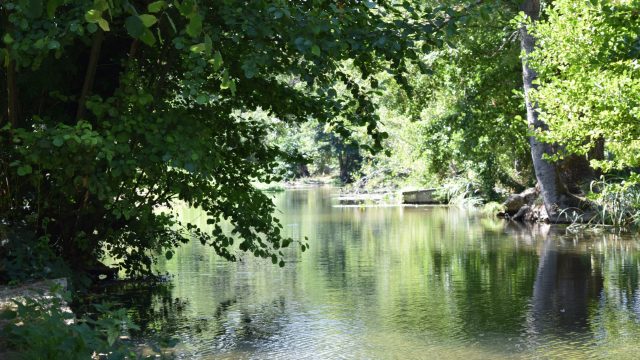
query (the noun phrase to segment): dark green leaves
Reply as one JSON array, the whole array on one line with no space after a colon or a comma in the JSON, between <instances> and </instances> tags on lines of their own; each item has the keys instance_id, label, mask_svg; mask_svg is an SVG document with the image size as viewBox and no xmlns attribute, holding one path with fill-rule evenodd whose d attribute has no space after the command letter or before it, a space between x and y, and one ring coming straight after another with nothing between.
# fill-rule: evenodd
<instances>
[{"instance_id":1,"label":"dark green leaves","mask_svg":"<svg viewBox=\"0 0 640 360\"><path fill-rule=\"evenodd\" d=\"M20 7L26 16L30 18L37 18L41 16L43 12L43 0L19 0L18 3Z\"/></svg>"},{"instance_id":2,"label":"dark green leaves","mask_svg":"<svg viewBox=\"0 0 640 360\"><path fill-rule=\"evenodd\" d=\"M31 166L27 164L28 165L23 165L18 167L17 170L17 174L20 176L24 176L32 173L32 171L33 171Z\"/></svg>"},{"instance_id":3,"label":"dark green leaves","mask_svg":"<svg viewBox=\"0 0 640 360\"><path fill-rule=\"evenodd\" d=\"M130 36L134 38L139 39L149 46L153 46L156 42L156 40L153 34L150 29L157 21L157 19L155 16L148 14L143 14L138 16L134 15L127 17L125 21L125 26L127 31Z\"/></svg>"},{"instance_id":4,"label":"dark green leaves","mask_svg":"<svg viewBox=\"0 0 640 360\"><path fill-rule=\"evenodd\" d=\"M47 15L49 18L53 18L59 6L63 4L65 0L48 0L47 3Z\"/></svg>"},{"instance_id":5,"label":"dark green leaves","mask_svg":"<svg viewBox=\"0 0 640 360\"><path fill-rule=\"evenodd\" d=\"M125 27L129 35L134 38L140 38L144 33L146 28L143 22L139 16L132 15L126 18L125 23Z\"/></svg>"}]
</instances>

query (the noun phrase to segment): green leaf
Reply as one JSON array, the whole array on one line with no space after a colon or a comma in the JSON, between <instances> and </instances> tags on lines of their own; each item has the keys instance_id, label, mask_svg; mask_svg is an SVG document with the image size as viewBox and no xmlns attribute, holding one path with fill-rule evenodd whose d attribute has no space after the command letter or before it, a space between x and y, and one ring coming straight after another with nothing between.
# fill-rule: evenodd
<instances>
[{"instance_id":1,"label":"green leaf","mask_svg":"<svg viewBox=\"0 0 640 360\"><path fill-rule=\"evenodd\" d=\"M153 34L150 29L146 29L140 38L141 42L142 41L147 45L149 46L153 46L156 42L156 40Z\"/></svg>"},{"instance_id":2,"label":"green leaf","mask_svg":"<svg viewBox=\"0 0 640 360\"><path fill-rule=\"evenodd\" d=\"M97 31L98 27L95 23L89 23L87 26L87 31L88 29L89 33L95 33L93 32Z\"/></svg>"},{"instance_id":3,"label":"green leaf","mask_svg":"<svg viewBox=\"0 0 640 360\"><path fill-rule=\"evenodd\" d=\"M90 23L97 23L101 18L102 20L102 12L94 9L89 9L85 14L85 20Z\"/></svg>"},{"instance_id":4,"label":"green leaf","mask_svg":"<svg viewBox=\"0 0 640 360\"><path fill-rule=\"evenodd\" d=\"M222 81L220 87L224 90L229 88L230 86L230 80L227 69L225 70L223 74Z\"/></svg>"},{"instance_id":5,"label":"green leaf","mask_svg":"<svg viewBox=\"0 0 640 360\"><path fill-rule=\"evenodd\" d=\"M177 29L175 25L175 24L172 19L169 15L168 13L164 13L166 17L169 22L170 26L171 26L174 33L177 33Z\"/></svg>"},{"instance_id":6,"label":"green leaf","mask_svg":"<svg viewBox=\"0 0 640 360\"><path fill-rule=\"evenodd\" d=\"M133 15L128 17L125 21L125 26L128 33L131 37L136 38L140 38L144 34L146 29L143 22L138 16Z\"/></svg>"},{"instance_id":7,"label":"green leaf","mask_svg":"<svg viewBox=\"0 0 640 360\"><path fill-rule=\"evenodd\" d=\"M212 42L211 38L207 35L205 35L205 51L209 54L211 53L212 49Z\"/></svg>"},{"instance_id":8,"label":"green leaf","mask_svg":"<svg viewBox=\"0 0 640 360\"><path fill-rule=\"evenodd\" d=\"M202 105L208 102L208 96L204 95L205 94L201 94L197 96L196 101L198 104Z\"/></svg>"},{"instance_id":9,"label":"green leaf","mask_svg":"<svg viewBox=\"0 0 640 360\"><path fill-rule=\"evenodd\" d=\"M154 15L147 14L143 14L139 16L143 23L145 27L149 28L150 27L155 24L158 20L157 19Z\"/></svg>"},{"instance_id":10,"label":"green leaf","mask_svg":"<svg viewBox=\"0 0 640 360\"><path fill-rule=\"evenodd\" d=\"M252 61L245 61L241 67L244 71L246 77L250 79L254 77L258 71L256 64Z\"/></svg>"},{"instance_id":11,"label":"green leaf","mask_svg":"<svg viewBox=\"0 0 640 360\"><path fill-rule=\"evenodd\" d=\"M313 45L311 49L312 54L317 55L315 56L320 56L321 54L321 50L319 46L317 45Z\"/></svg>"},{"instance_id":12,"label":"green leaf","mask_svg":"<svg viewBox=\"0 0 640 360\"><path fill-rule=\"evenodd\" d=\"M60 137L57 137L53 139L53 145L57 147L61 147L63 145L64 141L64 139Z\"/></svg>"},{"instance_id":13,"label":"green leaf","mask_svg":"<svg viewBox=\"0 0 640 360\"><path fill-rule=\"evenodd\" d=\"M197 14L191 16L190 21L186 29L187 34L188 34L192 37L196 37L201 33L202 29L202 23L203 19L201 15Z\"/></svg>"},{"instance_id":14,"label":"green leaf","mask_svg":"<svg viewBox=\"0 0 640 360\"><path fill-rule=\"evenodd\" d=\"M43 12L43 0L19 0L18 3L23 12L27 17L32 18L37 18L41 16Z\"/></svg>"},{"instance_id":15,"label":"green leaf","mask_svg":"<svg viewBox=\"0 0 640 360\"><path fill-rule=\"evenodd\" d=\"M200 43L198 44L193 45L190 47L190 51L197 53L201 53L205 51L206 47L205 43Z\"/></svg>"},{"instance_id":16,"label":"green leaf","mask_svg":"<svg viewBox=\"0 0 640 360\"><path fill-rule=\"evenodd\" d=\"M217 71L222 67L223 63L223 59L221 53L218 51L216 51L212 60L211 58L209 61L213 66L214 71Z\"/></svg>"},{"instance_id":17,"label":"green leaf","mask_svg":"<svg viewBox=\"0 0 640 360\"><path fill-rule=\"evenodd\" d=\"M173 252L171 251L167 251L165 254L166 259L168 260L172 259L173 255Z\"/></svg>"},{"instance_id":18,"label":"green leaf","mask_svg":"<svg viewBox=\"0 0 640 360\"><path fill-rule=\"evenodd\" d=\"M109 9L109 5L107 2L107 0L94 0L94 8L99 11L102 12Z\"/></svg>"},{"instance_id":19,"label":"green leaf","mask_svg":"<svg viewBox=\"0 0 640 360\"><path fill-rule=\"evenodd\" d=\"M58 7L63 4L64 0L48 0L47 5L47 15L50 19L55 17L55 13Z\"/></svg>"},{"instance_id":20,"label":"green leaf","mask_svg":"<svg viewBox=\"0 0 640 360\"><path fill-rule=\"evenodd\" d=\"M3 36L3 40L5 44L12 44L14 41L13 37L8 33L7 33Z\"/></svg>"},{"instance_id":21,"label":"green leaf","mask_svg":"<svg viewBox=\"0 0 640 360\"><path fill-rule=\"evenodd\" d=\"M17 172L17 174L20 176L24 176L32 173L32 167L29 165L25 165L18 167Z\"/></svg>"},{"instance_id":22,"label":"green leaf","mask_svg":"<svg viewBox=\"0 0 640 360\"><path fill-rule=\"evenodd\" d=\"M157 1L150 3L147 7L148 11L152 13L156 13L160 11L164 8L165 8L167 4L166 1Z\"/></svg>"},{"instance_id":23,"label":"green leaf","mask_svg":"<svg viewBox=\"0 0 640 360\"><path fill-rule=\"evenodd\" d=\"M101 18L101 19L98 20L98 24L103 31L110 31L109 24L106 20Z\"/></svg>"},{"instance_id":24,"label":"green leaf","mask_svg":"<svg viewBox=\"0 0 640 360\"><path fill-rule=\"evenodd\" d=\"M54 39L47 44L47 48L51 50L60 48L60 43Z\"/></svg>"}]
</instances>

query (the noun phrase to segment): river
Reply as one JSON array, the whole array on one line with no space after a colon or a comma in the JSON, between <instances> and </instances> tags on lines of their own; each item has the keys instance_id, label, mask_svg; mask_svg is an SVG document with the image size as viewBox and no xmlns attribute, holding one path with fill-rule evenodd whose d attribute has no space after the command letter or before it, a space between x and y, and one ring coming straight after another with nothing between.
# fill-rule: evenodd
<instances>
[{"instance_id":1,"label":"river","mask_svg":"<svg viewBox=\"0 0 640 360\"><path fill-rule=\"evenodd\" d=\"M134 340L173 352L176 357L188 359L414 359L559 358L637 358L640 351L640 240L634 236L603 233L570 234L561 228L546 225L524 226L452 207L339 207L335 199L336 189L322 188L309 190L291 190L273 195L286 235L299 239L308 235L310 249L303 253L296 249L288 249L286 267L272 266L271 261L244 256L241 262L229 263L217 257L212 249L193 242L178 249L173 259L159 262L158 270L172 275L171 283L155 288L129 287L111 295L110 299L128 307L133 320L141 324L141 331L132 333ZM182 209L181 218L206 226L205 219L197 210Z\"/></svg>"}]
</instances>

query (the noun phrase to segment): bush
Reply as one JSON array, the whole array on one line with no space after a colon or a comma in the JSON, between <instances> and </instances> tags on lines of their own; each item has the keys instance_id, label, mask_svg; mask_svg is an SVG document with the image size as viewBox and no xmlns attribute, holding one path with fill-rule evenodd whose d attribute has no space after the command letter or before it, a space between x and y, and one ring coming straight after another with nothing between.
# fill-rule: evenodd
<instances>
[{"instance_id":1,"label":"bush","mask_svg":"<svg viewBox=\"0 0 640 360\"><path fill-rule=\"evenodd\" d=\"M0 257L3 261L0 262L0 283L8 283L23 282L30 279L38 279L68 277L69 271L64 261L53 252L49 246L47 237L43 236L38 236L32 231L23 227L15 226L4 229L0 224Z\"/></svg>"},{"instance_id":2,"label":"bush","mask_svg":"<svg viewBox=\"0 0 640 360\"><path fill-rule=\"evenodd\" d=\"M26 298L23 302L15 301L16 310L7 310L2 313L3 318L10 321L3 330L3 336L7 340L9 349L16 352L16 358L25 359L88 359L102 356L111 359L135 358L136 354L127 348L126 344L118 339L123 330L138 328L128 320L125 309L113 310L107 305L94 305L97 312L95 318L86 317L74 320L74 314L65 309L65 302L69 296L54 295L54 296L35 298Z\"/></svg>"},{"instance_id":3,"label":"bush","mask_svg":"<svg viewBox=\"0 0 640 360\"><path fill-rule=\"evenodd\" d=\"M588 198L592 203L593 207L596 212L596 217L591 221L603 225L611 225L617 227L621 227L636 226L640 225L640 176L637 174L631 174L626 180L614 179L605 179L603 176L600 180L592 182Z\"/></svg>"}]
</instances>

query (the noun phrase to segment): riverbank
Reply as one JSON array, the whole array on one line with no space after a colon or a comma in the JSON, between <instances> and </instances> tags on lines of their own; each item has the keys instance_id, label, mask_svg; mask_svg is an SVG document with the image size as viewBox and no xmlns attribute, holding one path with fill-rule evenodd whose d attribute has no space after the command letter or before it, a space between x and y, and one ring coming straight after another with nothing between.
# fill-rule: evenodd
<instances>
[{"instance_id":1,"label":"riverbank","mask_svg":"<svg viewBox=\"0 0 640 360\"><path fill-rule=\"evenodd\" d=\"M0 326L3 330L0 334L0 359L96 359L119 358L137 358L133 344L129 343L126 333L129 329L137 329L137 325L133 324L127 314L127 310L123 308L113 308L106 304L91 304L92 311L80 317L76 316L70 306L71 302L67 278L36 281L13 286L0 286Z\"/></svg>"}]
</instances>

